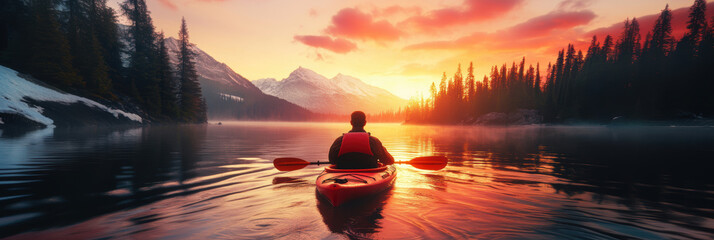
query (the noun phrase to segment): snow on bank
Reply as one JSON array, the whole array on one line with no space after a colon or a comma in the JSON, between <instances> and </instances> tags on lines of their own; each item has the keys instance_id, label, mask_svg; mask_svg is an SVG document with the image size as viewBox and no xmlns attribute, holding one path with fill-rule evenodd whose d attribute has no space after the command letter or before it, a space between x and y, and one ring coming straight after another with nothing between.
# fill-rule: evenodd
<instances>
[{"instance_id":1,"label":"snow on bank","mask_svg":"<svg viewBox=\"0 0 714 240\"><path fill-rule=\"evenodd\" d=\"M87 106L96 108L108 112L117 118L121 115L133 121L142 122L142 118L138 115L107 107L107 106L85 98L70 94L63 93L44 87L20 77L18 72L0 65L0 113L19 114L29 119L48 126L54 126L54 121L42 114L43 110L41 107L33 106L26 103L23 99L26 98L44 102L44 101L55 102L67 105L80 102Z\"/></svg>"}]
</instances>

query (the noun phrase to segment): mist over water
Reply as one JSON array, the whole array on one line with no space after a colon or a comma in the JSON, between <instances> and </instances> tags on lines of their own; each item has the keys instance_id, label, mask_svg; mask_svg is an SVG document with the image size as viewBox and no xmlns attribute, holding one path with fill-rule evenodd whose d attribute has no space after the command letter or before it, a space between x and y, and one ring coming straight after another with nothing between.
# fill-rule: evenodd
<instances>
[{"instance_id":1,"label":"mist over water","mask_svg":"<svg viewBox=\"0 0 714 240\"><path fill-rule=\"evenodd\" d=\"M628 238L657 239L686 238L714 239L714 179L711 174L714 151L714 127L520 126L516 127L410 126L368 123L366 129L379 138L396 159L402 161L424 155L444 155L450 159L449 165L441 171L420 170L405 164L399 165L395 186L381 195L336 208L316 195L314 181L324 166L310 166L293 172L279 172L272 167L272 159L279 157L297 157L310 161L326 161L329 146L336 137L350 129L347 123L224 122L222 126L163 126L128 129L48 129L22 134L1 134L0 147L0 236L21 239L40 238L217 238L240 239L273 238L335 239L352 238L402 239L425 238L482 238L595 239Z\"/></svg>"}]
</instances>

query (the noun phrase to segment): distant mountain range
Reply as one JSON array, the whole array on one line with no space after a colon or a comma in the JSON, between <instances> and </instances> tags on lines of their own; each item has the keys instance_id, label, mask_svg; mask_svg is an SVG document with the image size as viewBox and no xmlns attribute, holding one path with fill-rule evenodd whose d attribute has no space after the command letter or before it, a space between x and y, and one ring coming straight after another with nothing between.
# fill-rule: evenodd
<instances>
[{"instance_id":1,"label":"distant mountain range","mask_svg":"<svg viewBox=\"0 0 714 240\"><path fill-rule=\"evenodd\" d=\"M191 48L195 54L196 67L203 96L206 100L208 119L266 119L289 120L305 120L313 118L313 114L304 108L277 97L265 94L252 83L223 63L219 62L196 46L192 44ZM171 62L175 65L177 61L177 55L179 48L178 40L172 37L164 39L169 52Z\"/></svg>"},{"instance_id":2,"label":"distant mountain range","mask_svg":"<svg viewBox=\"0 0 714 240\"><path fill-rule=\"evenodd\" d=\"M263 79L250 81L234 71L224 63L220 62L193 44L191 47L195 55L196 66L203 95L206 100L209 119L266 119L289 120L304 120L320 118L312 113L331 114L347 114L358 109L373 114L388 110L395 110L406 104L406 100L400 98L383 89L367 84L356 78L341 74L329 79L309 69L300 67L291 73L288 78L278 81L274 79ZM179 47L177 38L169 37L164 40L169 52L171 63L176 65Z\"/></svg>"},{"instance_id":3,"label":"distant mountain range","mask_svg":"<svg viewBox=\"0 0 714 240\"><path fill-rule=\"evenodd\" d=\"M252 82L261 90L265 93L271 95L281 98L318 113L331 114L348 114L356 110L364 111L367 113L376 114L383 111L392 110L396 110L405 105L407 101L394 95L388 91L381 88L369 85L354 77L341 74L329 79L307 68L300 67L295 70L286 78L280 81L272 78L256 80Z\"/></svg>"}]
</instances>

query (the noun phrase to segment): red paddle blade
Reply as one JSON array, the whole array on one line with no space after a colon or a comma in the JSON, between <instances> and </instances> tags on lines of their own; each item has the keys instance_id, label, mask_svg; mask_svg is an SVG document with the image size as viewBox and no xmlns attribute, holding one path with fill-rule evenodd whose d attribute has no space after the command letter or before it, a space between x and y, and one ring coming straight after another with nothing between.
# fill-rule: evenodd
<instances>
[{"instance_id":1,"label":"red paddle blade","mask_svg":"<svg viewBox=\"0 0 714 240\"><path fill-rule=\"evenodd\" d=\"M310 164L310 162L297 158L276 158L274 161L274 166L280 171L291 171L301 169Z\"/></svg>"},{"instance_id":2,"label":"red paddle blade","mask_svg":"<svg viewBox=\"0 0 714 240\"><path fill-rule=\"evenodd\" d=\"M423 157L418 157L414 158L408 162L411 165L417 168L427 170L438 170L442 169L447 165L448 161L447 157L441 156L425 156Z\"/></svg>"}]
</instances>

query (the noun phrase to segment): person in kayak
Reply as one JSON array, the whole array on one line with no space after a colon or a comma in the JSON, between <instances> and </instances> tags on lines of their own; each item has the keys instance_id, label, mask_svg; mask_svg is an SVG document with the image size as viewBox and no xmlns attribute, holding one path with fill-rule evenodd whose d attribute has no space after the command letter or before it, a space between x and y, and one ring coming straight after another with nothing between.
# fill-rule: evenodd
<instances>
[{"instance_id":1,"label":"person in kayak","mask_svg":"<svg viewBox=\"0 0 714 240\"><path fill-rule=\"evenodd\" d=\"M380 162L386 165L390 165L394 163L394 159L382 144L380 140L364 130L366 123L366 115L360 111L356 111L351 114L351 121L352 129L335 140L330 148L328 158L330 163L335 165L340 169L357 169L376 168Z\"/></svg>"}]
</instances>

